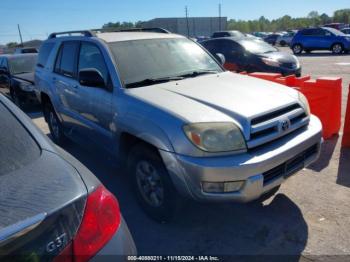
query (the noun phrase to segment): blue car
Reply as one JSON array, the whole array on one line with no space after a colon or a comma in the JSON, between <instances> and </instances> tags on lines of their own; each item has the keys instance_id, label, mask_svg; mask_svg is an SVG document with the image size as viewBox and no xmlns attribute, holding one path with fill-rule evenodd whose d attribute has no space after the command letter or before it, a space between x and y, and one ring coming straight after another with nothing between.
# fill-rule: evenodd
<instances>
[{"instance_id":1,"label":"blue car","mask_svg":"<svg viewBox=\"0 0 350 262\"><path fill-rule=\"evenodd\" d=\"M304 51L308 53L314 50L329 50L336 54L340 54L344 52L348 52L350 49L350 36L346 35L340 31L336 29L324 27L318 28L309 28L300 30L294 37L291 43L291 47L294 54L300 54Z\"/></svg>"}]
</instances>

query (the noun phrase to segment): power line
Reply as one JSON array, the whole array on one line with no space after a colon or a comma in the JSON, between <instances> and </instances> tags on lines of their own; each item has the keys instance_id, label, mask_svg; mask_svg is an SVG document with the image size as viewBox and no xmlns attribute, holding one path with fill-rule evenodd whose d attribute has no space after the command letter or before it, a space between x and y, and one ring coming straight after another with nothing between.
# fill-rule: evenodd
<instances>
[{"instance_id":1,"label":"power line","mask_svg":"<svg viewBox=\"0 0 350 262\"><path fill-rule=\"evenodd\" d=\"M23 46L23 41L21 32L19 24L16 26L18 26L18 30L20 38L21 46Z\"/></svg>"},{"instance_id":2,"label":"power line","mask_svg":"<svg viewBox=\"0 0 350 262\"><path fill-rule=\"evenodd\" d=\"M187 30L187 34L188 38L190 36L189 27L189 23L188 12L188 8L189 7L185 6L185 14L186 18Z\"/></svg>"},{"instance_id":3,"label":"power line","mask_svg":"<svg viewBox=\"0 0 350 262\"><path fill-rule=\"evenodd\" d=\"M219 3L219 31L221 31L221 3Z\"/></svg>"}]
</instances>

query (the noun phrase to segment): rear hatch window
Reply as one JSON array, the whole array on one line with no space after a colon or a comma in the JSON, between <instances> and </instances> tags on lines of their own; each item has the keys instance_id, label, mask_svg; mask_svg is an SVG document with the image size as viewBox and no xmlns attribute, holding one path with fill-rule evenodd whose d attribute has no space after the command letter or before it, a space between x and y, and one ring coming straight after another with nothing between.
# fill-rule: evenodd
<instances>
[{"instance_id":1,"label":"rear hatch window","mask_svg":"<svg viewBox=\"0 0 350 262\"><path fill-rule=\"evenodd\" d=\"M26 130L12 113L0 102L0 170L0 176L24 167L25 166L33 162L40 157L41 150L37 144Z\"/></svg>"}]
</instances>

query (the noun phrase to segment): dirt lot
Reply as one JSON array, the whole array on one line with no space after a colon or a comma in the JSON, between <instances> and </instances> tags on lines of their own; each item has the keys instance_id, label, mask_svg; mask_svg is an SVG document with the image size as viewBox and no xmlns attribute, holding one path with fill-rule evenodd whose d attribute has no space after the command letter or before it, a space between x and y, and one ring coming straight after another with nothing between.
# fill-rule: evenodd
<instances>
[{"instance_id":1,"label":"dirt lot","mask_svg":"<svg viewBox=\"0 0 350 262\"><path fill-rule=\"evenodd\" d=\"M228 255L263 254L295 255L290 260L307 259L329 260L326 256L341 255L336 257L341 260L347 260L343 255L350 255L350 151L340 149L341 139L341 135L325 142L320 160L309 168L304 170L287 181L275 197L266 201L262 204L251 204L243 205L231 203L219 204L210 204L188 203L178 218L172 224L160 225L147 218L138 206L128 185L126 175L121 174L115 164L115 160L103 153L85 149L74 144L68 145L65 149L71 153L97 175L102 182L118 197L124 215L136 242L140 254L171 254L175 255L194 254ZM345 105L350 79L350 55L333 56L328 53L313 53L299 57L303 68L303 74L309 74L314 77L323 76L338 76L343 78L343 119L345 110ZM33 120L45 133L49 132L40 112L34 110L28 114Z\"/></svg>"}]
</instances>

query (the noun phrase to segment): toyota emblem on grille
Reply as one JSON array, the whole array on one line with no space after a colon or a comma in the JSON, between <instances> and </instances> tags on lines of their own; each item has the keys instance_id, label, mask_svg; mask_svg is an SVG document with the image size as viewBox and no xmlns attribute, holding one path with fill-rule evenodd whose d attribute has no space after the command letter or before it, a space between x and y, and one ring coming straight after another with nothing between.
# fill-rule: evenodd
<instances>
[{"instance_id":1,"label":"toyota emblem on grille","mask_svg":"<svg viewBox=\"0 0 350 262\"><path fill-rule=\"evenodd\" d=\"M282 120L281 123L281 127L282 131L287 131L288 130L290 126L290 122L287 120Z\"/></svg>"}]
</instances>

